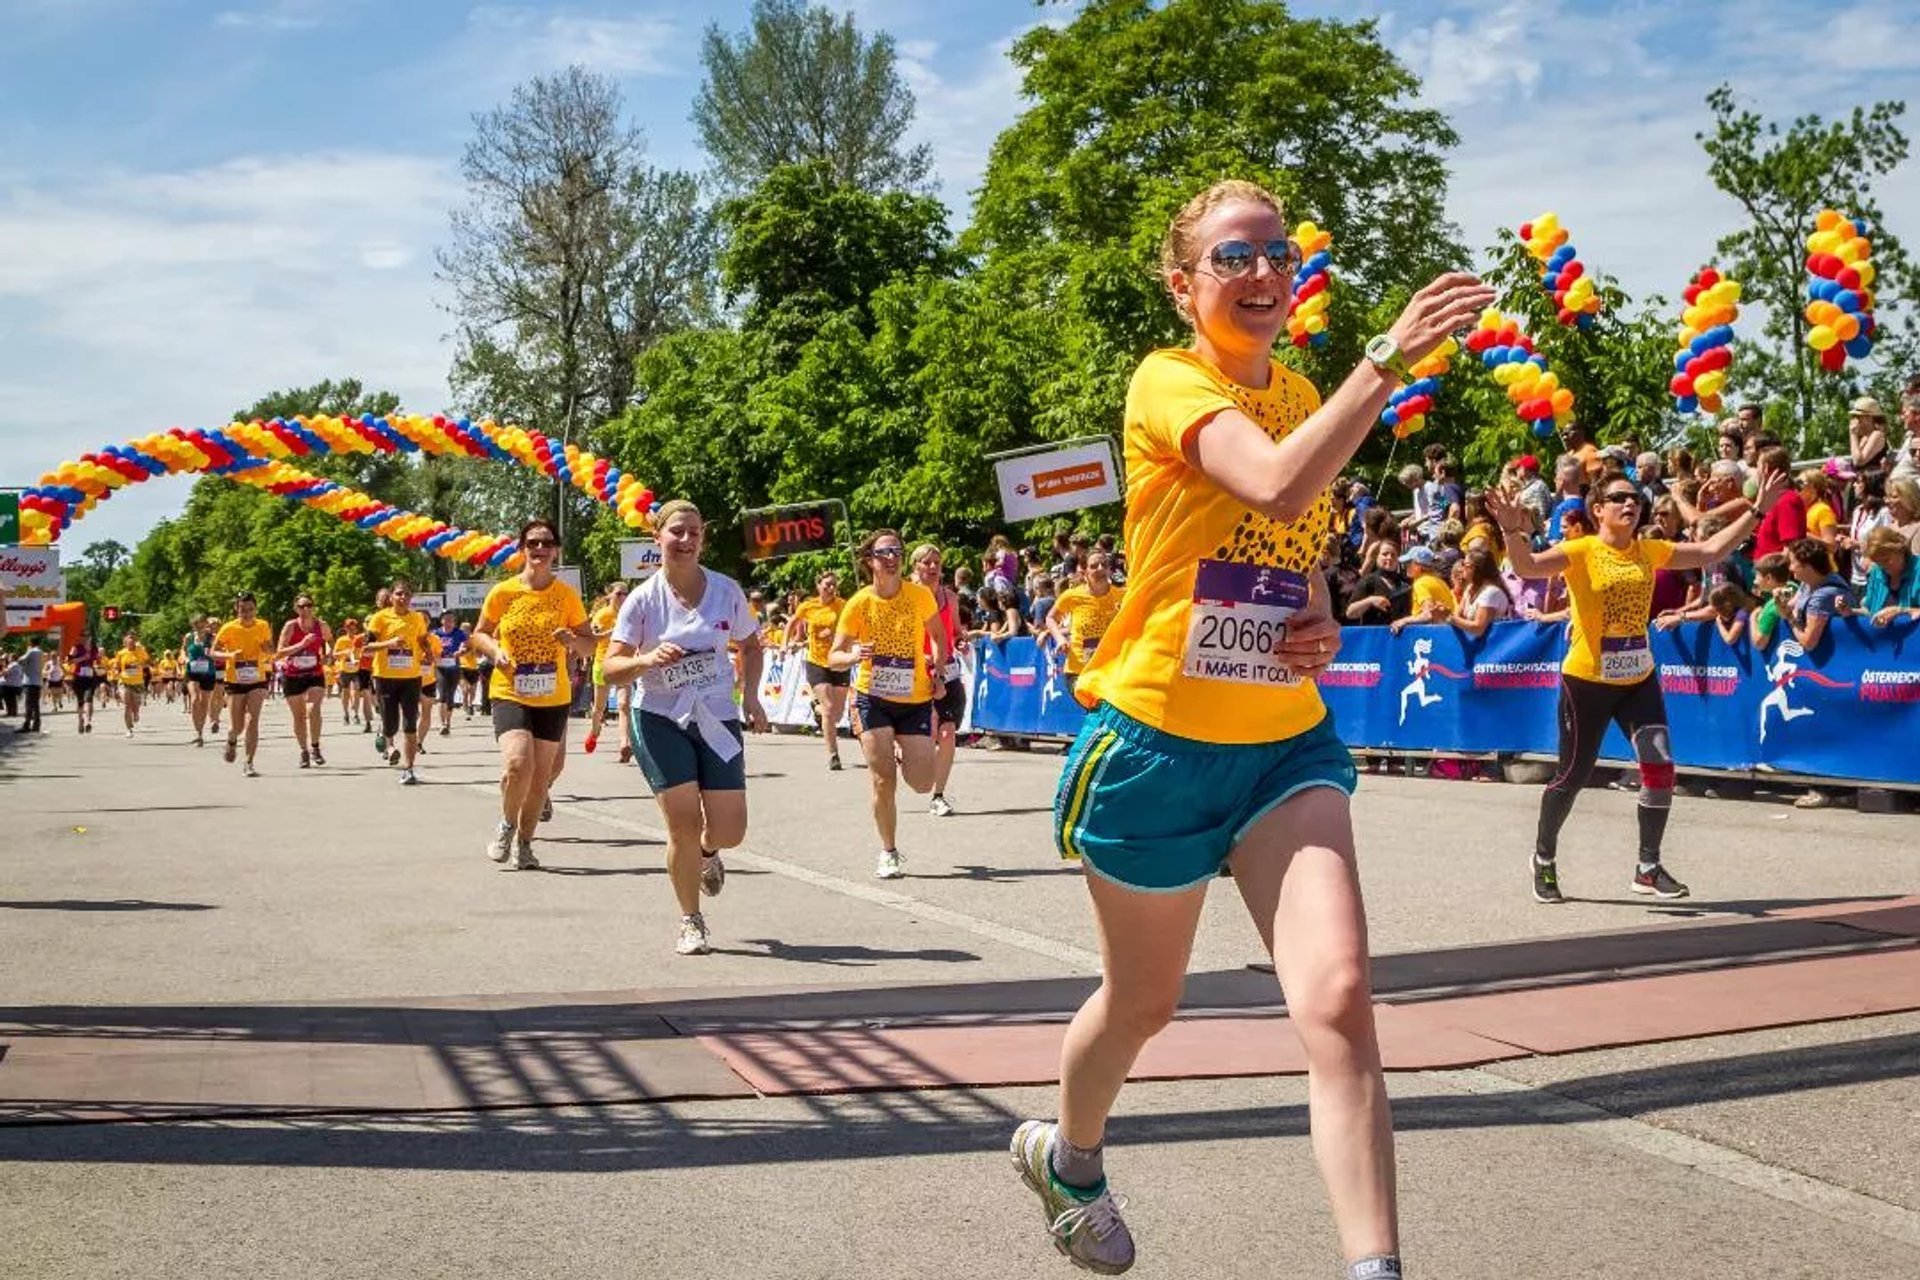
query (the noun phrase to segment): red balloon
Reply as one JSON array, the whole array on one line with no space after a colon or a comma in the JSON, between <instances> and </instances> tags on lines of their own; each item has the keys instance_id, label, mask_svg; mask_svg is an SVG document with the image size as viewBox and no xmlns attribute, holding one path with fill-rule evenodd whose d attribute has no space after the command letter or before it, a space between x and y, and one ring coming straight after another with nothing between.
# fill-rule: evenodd
<instances>
[{"instance_id":1,"label":"red balloon","mask_svg":"<svg viewBox=\"0 0 1920 1280\"><path fill-rule=\"evenodd\" d=\"M1721 278L1717 270L1710 267L1701 269L1696 278L1698 283L1705 289L1718 283Z\"/></svg>"},{"instance_id":2,"label":"red balloon","mask_svg":"<svg viewBox=\"0 0 1920 1280\"><path fill-rule=\"evenodd\" d=\"M1475 329L1469 334L1465 344L1467 351L1477 354L1483 352L1494 345L1497 336L1493 331L1485 329Z\"/></svg>"},{"instance_id":3,"label":"red balloon","mask_svg":"<svg viewBox=\"0 0 1920 1280\"><path fill-rule=\"evenodd\" d=\"M1561 270L1559 277L1563 288L1571 285L1572 281L1577 279L1584 274L1584 266L1578 259L1570 260Z\"/></svg>"},{"instance_id":4,"label":"red balloon","mask_svg":"<svg viewBox=\"0 0 1920 1280\"><path fill-rule=\"evenodd\" d=\"M1821 363L1823 368L1830 372L1839 372L1844 366L1846 359L1844 344L1837 343L1821 353Z\"/></svg>"},{"instance_id":5,"label":"red balloon","mask_svg":"<svg viewBox=\"0 0 1920 1280\"><path fill-rule=\"evenodd\" d=\"M1523 241L1528 241L1532 239L1532 226L1531 221L1520 225L1518 229L1518 236Z\"/></svg>"},{"instance_id":6,"label":"red balloon","mask_svg":"<svg viewBox=\"0 0 1920 1280\"><path fill-rule=\"evenodd\" d=\"M1683 292L1683 300L1689 306L1695 304L1703 290L1702 286L1696 283L1688 286Z\"/></svg>"},{"instance_id":7,"label":"red balloon","mask_svg":"<svg viewBox=\"0 0 1920 1280\"><path fill-rule=\"evenodd\" d=\"M1677 397L1687 397L1693 395L1693 378L1690 372L1686 374L1676 374L1669 383L1671 393Z\"/></svg>"},{"instance_id":8,"label":"red balloon","mask_svg":"<svg viewBox=\"0 0 1920 1280\"><path fill-rule=\"evenodd\" d=\"M1432 408L1433 402L1432 397L1424 394L1409 396L1399 407L1399 413L1403 420L1409 416L1416 417L1425 415Z\"/></svg>"},{"instance_id":9,"label":"red balloon","mask_svg":"<svg viewBox=\"0 0 1920 1280\"><path fill-rule=\"evenodd\" d=\"M1296 302L1303 301L1314 296L1327 288L1329 278L1324 272L1314 276L1300 284L1294 291L1294 298Z\"/></svg>"},{"instance_id":10,"label":"red balloon","mask_svg":"<svg viewBox=\"0 0 1920 1280\"><path fill-rule=\"evenodd\" d=\"M1836 275L1834 280L1844 288L1850 290L1857 290L1862 287L1860 277L1856 268L1851 266L1845 266Z\"/></svg>"},{"instance_id":11,"label":"red balloon","mask_svg":"<svg viewBox=\"0 0 1920 1280\"><path fill-rule=\"evenodd\" d=\"M1725 345L1709 349L1689 364L1699 363L1702 370L1719 370L1729 368L1733 360L1733 354L1730 347Z\"/></svg>"},{"instance_id":12,"label":"red balloon","mask_svg":"<svg viewBox=\"0 0 1920 1280\"><path fill-rule=\"evenodd\" d=\"M1578 314L1562 306L1557 313L1557 321L1563 325L1572 325L1577 322Z\"/></svg>"}]
</instances>

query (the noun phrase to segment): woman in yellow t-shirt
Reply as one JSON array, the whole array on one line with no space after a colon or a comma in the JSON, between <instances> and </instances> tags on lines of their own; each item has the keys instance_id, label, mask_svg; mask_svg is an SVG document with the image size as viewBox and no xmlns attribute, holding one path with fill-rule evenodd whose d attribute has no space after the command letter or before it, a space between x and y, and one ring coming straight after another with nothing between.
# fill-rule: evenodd
<instances>
[{"instance_id":1,"label":"woman in yellow t-shirt","mask_svg":"<svg viewBox=\"0 0 1920 1280\"><path fill-rule=\"evenodd\" d=\"M502 815L487 848L488 856L508 871L539 870L531 842L538 823L551 813L549 789L563 768L573 686L568 663L570 652L590 660L596 648L583 602L573 587L555 575L560 546L557 528L543 517L526 522L519 535L519 550L525 565L518 574L495 585L486 598L470 642L493 666L490 686L495 734L500 746Z\"/></svg>"},{"instance_id":2,"label":"woman in yellow t-shirt","mask_svg":"<svg viewBox=\"0 0 1920 1280\"><path fill-rule=\"evenodd\" d=\"M1065 655L1065 682L1069 695L1073 693L1078 679L1118 612L1123 600L1123 589L1112 585L1110 558L1103 552L1095 551L1089 555L1085 568L1085 583L1067 588L1058 596L1045 621L1047 632Z\"/></svg>"},{"instance_id":3,"label":"woman in yellow t-shirt","mask_svg":"<svg viewBox=\"0 0 1920 1280\"><path fill-rule=\"evenodd\" d=\"M113 674L121 695L124 728L127 737L133 737L139 720L151 665L150 655L134 632L127 632L123 638L122 645L110 661Z\"/></svg>"},{"instance_id":4,"label":"woman in yellow t-shirt","mask_svg":"<svg viewBox=\"0 0 1920 1280\"><path fill-rule=\"evenodd\" d=\"M627 585L617 580L609 586L597 602L589 620L589 627L595 642L591 671L593 705L583 748L589 755L596 750L599 736L605 717L609 690L603 667L613 627L627 594ZM622 714L620 723L625 724L628 690L622 689L620 696ZM623 745L620 763L628 763L631 758L631 745Z\"/></svg>"},{"instance_id":5,"label":"woman in yellow t-shirt","mask_svg":"<svg viewBox=\"0 0 1920 1280\"><path fill-rule=\"evenodd\" d=\"M366 624L368 639L362 650L373 657L372 678L381 716L381 731L375 735L375 747L389 765L401 764L400 785L417 785L415 766L419 750L422 669L431 667L426 660L428 625L425 615L411 608L412 590L409 581L397 578L387 592L387 603L368 618Z\"/></svg>"},{"instance_id":6,"label":"woman in yellow t-shirt","mask_svg":"<svg viewBox=\"0 0 1920 1280\"><path fill-rule=\"evenodd\" d=\"M251 592L241 592L235 599L236 617L223 624L215 634L211 657L224 664L224 682L230 714L224 759L231 764L236 758L238 742L244 732L245 758L242 768L243 777L256 777L255 759L259 738L260 720L267 694L271 660L275 658L273 630L267 621L257 616L257 601Z\"/></svg>"},{"instance_id":7,"label":"woman in yellow t-shirt","mask_svg":"<svg viewBox=\"0 0 1920 1280\"><path fill-rule=\"evenodd\" d=\"M840 722L845 718L851 675L847 669L835 669L830 661L834 638L847 601L840 593L840 577L831 569L818 576L815 596L796 605L790 627L789 646L804 649L805 680L813 695L816 714L822 730L830 771L843 769L839 753Z\"/></svg>"},{"instance_id":8,"label":"woman in yellow t-shirt","mask_svg":"<svg viewBox=\"0 0 1920 1280\"><path fill-rule=\"evenodd\" d=\"M1280 975L1314 1078L1312 1126L1340 1238L1355 1274L1398 1275L1391 1125L1370 1001L1367 946L1348 800L1355 769L1311 681L1337 651L1339 636L1318 564L1332 520L1328 488L1365 440L1407 372L1494 299L1471 275L1445 275L1420 291L1323 407L1314 386L1272 359L1300 262L1277 198L1251 182L1226 181L1200 192L1173 220L1162 249L1163 280L1194 334L1191 347L1149 353L1133 375L1125 410L1127 588L1117 614L1077 680L1076 698L1092 711L1071 752L1056 801L1056 832L1063 854L1081 857L1102 943L1103 985L1074 1017L1063 1050L1060 1123L1026 1122L1013 1137L1015 1163L1042 1203L1057 1246L1085 1267L1115 1273L1133 1263L1133 1242L1106 1187L1101 1147L1107 1115L1139 1050L1175 1010L1208 886L1226 864Z\"/></svg>"},{"instance_id":9,"label":"woman in yellow t-shirt","mask_svg":"<svg viewBox=\"0 0 1920 1280\"><path fill-rule=\"evenodd\" d=\"M361 650L366 638L360 618L350 615L343 620L340 633L334 641L334 660L344 725L350 727L362 721L363 686L370 690L370 675L362 682Z\"/></svg>"},{"instance_id":10,"label":"woman in yellow t-shirt","mask_svg":"<svg viewBox=\"0 0 1920 1280\"><path fill-rule=\"evenodd\" d=\"M841 615L829 661L836 670L854 669L856 722L873 789L873 812L882 847L875 866L878 879L897 879L904 875L896 842L898 781L903 778L914 792L926 795L934 786L937 762L933 721L933 702L944 693L944 671L951 654L944 630L933 624L940 611L932 592L903 576L904 542L896 530L882 529L868 535L856 552L859 571L868 582L850 599Z\"/></svg>"},{"instance_id":11,"label":"woman in yellow t-shirt","mask_svg":"<svg viewBox=\"0 0 1920 1280\"><path fill-rule=\"evenodd\" d=\"M1592 486L1587 501L1598 531L1537 552L1515 533L1525 514L1515 503L1489 492L1489 505L1508 534L1508 549L1515 573L1524 579L1564 575L1570 600L1571 626L1560 686L1558 770L1542 794L1532 875L1534 897L1545 904L1563 902L1555 863L1558 835L1595 763L1608 723L1617 724L1633 749L1640 773L1638 862L1629 887L1635 893L1677 900L1690 892L1661 865L1661 844L1671 805L1675 774L1668 722L1649 635L1655 571L1699 569L1721 561L1752 534L1763 515L1787 488L1786 476L1775 471L1764 482L1756 503L1705 541L1677 543L1636 537L1643 495L1622 475L1604 479Z\"/></svg>"}]
</instances>

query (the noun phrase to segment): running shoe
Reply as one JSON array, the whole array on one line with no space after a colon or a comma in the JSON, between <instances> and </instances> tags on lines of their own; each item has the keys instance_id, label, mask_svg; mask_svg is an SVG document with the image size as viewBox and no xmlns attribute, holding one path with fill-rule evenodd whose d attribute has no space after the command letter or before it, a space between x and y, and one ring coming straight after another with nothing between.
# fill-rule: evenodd
<instances>
[{"instance_id":1,"label":"running shoe","mask_svg":"<svg viewBox=\"0 0 1920 1280\"><path fill-rule=\"evenodd\" d=\"M677 954L685 956L710 954L711 948L707 927L702 914L697 913L682 917L676 948Z\"/></svg>"},{"instance_id":2,"label":"running shoe","mask_svg":"<svg viewBox=\"0 0 1920 1280\"><path fill-rule=\"evenodd\" d=\"M246 761L242 767L242 776L249 778L255 778L259 776L255 767L251 761Z\"/></svg>"},{"instance_id":3,"label":"running shoe","mask_svg":"<svg viewBox=\"0 0 1920 1280\"><path fill-rule=\"evenodd\" d=\"M410 768L406 768L401 770L399 777L399 784L405 786L411 786L418 785L419 780L414 770Z\"/></svg>"},{"instance_id":4,"label":"running shoe","mask_svg":"<svg viewBox=\"0 0 1920 1280\"><path fill-rule=\"evenodd\" d=\"M223 753L223 758L225 762L232 763L237 759L237 745L233 740L229 739L226 743Z\"/></svg>"},{"instance_id":5,"label":"running shoe","mask_svg":"<svg viewBox=\"0 0 1920 1280\"><path fill-rule=\"evenodd\" d=\"M583 751L587 754L592 754L596 751L598 740L597 735L590 734L583 740Z\"/></svg>"},{"instance_id":6,"label":"running shoe","mask_svg":"<svg viewBox=\"0 0 1920 1280\"><path fill-rule=\"evenodd\" d=\"M324 767L327 763L321 751L317 747L312 750L312 760L315 765Z\"/></svg>"},{"instance_id":7,"label":"running shoe","mask_svg":"<svg viewBox=\"0 0 1920 1280\"><path fill-rule=\"evenodd\" d=\"M1831 807L1833 803L1832 797L1826 793L1815 788L1796 798L1793 802L1794 807L1800 809L1817 809Z\"/></svg>"},{"instance_id":8,"label":"running shoe","mask_svg":"<svg viewBox=\"0 0 1920 1280\"><path fill-rule=\"evenodd\" d=\"M1630 887L1633 893L1655 896L1662 899L1678 899L1687 897L1690 893L1688 886L1674 879L1662 865L1656 865L1652 870L1643 872L1637 871Z\"/></svg>"},{"instance_id":9,"label":"running shoe","mask_svg":"<svg viewBox=\"0 0 1920 1280\"><path fill-rule=\"evenodd\" d=\"M498 823L494 837L487 843L486 850L488 858L497 863L505 863L512 852L515 830L512 824L503 819Z\"/></svg>"},{"instance_id":10,"label":"running shoe","mask_svg":"<svg viewBox=\"0 0 1920 1280\"><path fill-rule=\"evenodd\" d=\"M725 879L725 867L721 857L718 853L703 855L701 867L700 890L703 895L710 897L716 896L723 890Z\"/></svg>"},{"instance_id":11,"label":"running shoe","mask_svg":"<svg viewBox=\"0 0 1920 1280\"><path fill-rule=\"evenodd\" d=\"M929 809L930 815L938 817L945 817L952 816L954 809L944 796L936 793L931 799Z\"/></svg>"},{"instance_id":12,"label":"running shoe","mask_svg":"<svg viewBox=\"0 0 1920 1280\"><path fill-rule=\"evenodd\" d=\"M1133 1239L1119 1213L1124 1202L1111 1194L1104 1182L1090 1197L1060 1183L1051 1168L1051 1150L1057 1130L1056 1124L1031 1120L1020 1124L1010 1143L1012 1160L1026 1186L1039 1196L1050 1235L1056 1248L1077 1266L1101 1274L1113 1275L1125 1272L1132 1266L1136 1255Z\"/></svg>"},{"instance_id":13,"label":"running shoe","mask_svg":"<svg viewBox=\"0 0 1920 1280\"><path fill-rule=\"evenodd\" d=\"M631 745L623 745L620 751L619 758L619 763L624 765L632 762L632 749Z\"/></svg>"},{"instance_id":14,"label":"running shoe","mask_svg":"<svg viewBox=\"0 0 1920 1280\"><path fill-rule=\"evenodd\" d=\"M299 768L304 769L310 769L312 764L311 755L309 751L303 749L300 753Z\"/></svg>"},{"instance_id":15,"label":"running shoe","mask_svg":"<svg viewBox=\"0 0 1920 1280\"><path fill-rule=\"evenodd\" d=\"M552 820L553 816L553 806L550 794L543 802L543 806L540 817L540 821L544 823Z\"/></svg>"},{"instance_id":16,"label":"running shoe","mask_svg":"<svg viewBox=\"0 0 1920 1280\"><path fill-rule=\"evenodd\" d=\"M876 878L886 880L899 879L904 877L901 855L895 850L885 850L878 855L875 874Z\"/></svg>"},{"instance_id":17,"label":"running shoe","mask_svg":"<svg viewBox=\"0 0 1920 1280\"><path fill-rule=\"evenodd\" d=\"M535 856L530 841L523 838L516 841L513 856L501 869L511 871L532 871L541 869L541 865Z\"/></svg>"},{"instance_id":18,"label":"running shoe","mask_svg":"<svg viewBox=\"0 0 1920 1280\"><path fill-rule=\"evenodd\" d=\"M390 767L399 764L401 759L401 752L396 748L390 748L386 757L386 762Z\"/></svg>"},{"instance_id":19,"label":"running shoe","mask_svg":"<svg viewBox=\"0 0 1920 1280\"><path fill-rule=\"evenodd\" d=\"M193 741L193 745L197 748L200 748L204 746L204 736L196 736ZM82 731L83 733L85 731L83 726Z\"/></svg>"},{"instance_id":20,"label":"running shoe","mask_svg":"<svg viewBox=\"0 0 1920 1280\"><path fill-rule=\"evenodd\" d=\"M829 757L828 766L829 771L843 771L843 765L840 757L836 754Z\"/></svg>"},{"instance_id":21,"label":"running shoe","mask_svg":"<svg viewBox=\"0 0 1920 1280\"><path fill-rule=\"evenodd\" d=\"M1533 875L1533 895L1537 902L1545 904L1561 904L1566 902L1558 884L1556 863L1552 860L1542 861L1536 857L1532 859Z\"/></svg>"},{"instance_id":22,"label":"running shoe","mask_svg":"<svg viewBox=\"0 0 1920 1280\"><path fill-rule=\"evenodd\" d=\"M363 734L372 733L373 731L371 722L362 720L361 725Z\"/></svg>"},{"instance_id":23,"label":"running shoe","mask_svg":"<svg viewBox=\"0 0 1920 1280\"><path fill-rule=\"evenodd\" d=\"M443 725L440 730L440 736L450 736L450 726L446 725Z\"/></svg>"}]
</instances>

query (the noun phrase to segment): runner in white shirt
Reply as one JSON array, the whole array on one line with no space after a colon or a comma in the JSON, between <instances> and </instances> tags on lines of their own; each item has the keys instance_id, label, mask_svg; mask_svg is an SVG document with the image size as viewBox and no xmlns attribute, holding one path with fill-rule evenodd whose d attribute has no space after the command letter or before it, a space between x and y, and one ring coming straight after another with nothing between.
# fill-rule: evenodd
<instances>
[{"instance_id":1,"label":"runner in white shirt","mask_svg":"<svg viewBox=\"0 0 1920 1280\"><path fill-rule=\"evenodd\" d=\"M704 520L693 503L675 499L653 514L663 558L663 569L628 595L613 626L602 673L611 687L640 682L640 695L631 712L630 734L668 830L668 871L682 916L677 951L683 955L705 954L711 950L699 895L717 896L725 881L720 851L743 842L747 823L742 715L755 733L767 730L767 718L756 696L764 664L759 623L737 581L698 564L704 541ZM740 704L735 704L735 673L728 646L740 650Z\"/></svg>"}]
</instances>

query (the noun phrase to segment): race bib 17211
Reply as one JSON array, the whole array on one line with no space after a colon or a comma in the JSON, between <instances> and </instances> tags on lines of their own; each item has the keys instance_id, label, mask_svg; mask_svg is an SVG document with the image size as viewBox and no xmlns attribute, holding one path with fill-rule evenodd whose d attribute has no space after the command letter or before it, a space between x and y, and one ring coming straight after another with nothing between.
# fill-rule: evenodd
<instances>
[{"instance_id":1,"label":"race bib 17211","mask_svg":"<svg viewBox=\"0 0 1920 1280\"><path fill-rule=\"evenodd\" d=\"M1648 676L1654 668L1648 637L1643 636L1603 637L1601 643L1600 675L1603 681L1617 683L1630 683Z\"/></svg>"},{"instance_id":2,"label":"race bib 17211","mask_svg":"<svg viewBox=\"0 0 1920 1280\"><path fill-rule=\"evenodd\" d=\"M525 698L554 696L558 691L558 668L556 663L539 664L517 664L513 673L513 685L515 696Z\"/></svg>"},{"instance_id":3,"label":"race bib 17211","mask_svg":"<svg viewBox=\"0 0 1920 1280\"><path fill-rule=\"evenodd\" d=\"M1183 659L1183 672L1188 678L1268 686L1296 684L1300 677L1279 662L1278 653L1285 638L1287 619L1307 604L1311 592L1306 576L1286 569L1203 559L1198 566Z\"/></svg>"},{"instance_id":4,"label":"race bib 17211","mask_svg":"<svg viewBox=\"0 0 1920 1280\"><path fill-rule=\"evenodd\" d=\"M916 663L911 659L873 655L869 661L869 695L899 701L911 699L915 689Z\"/></svg>"}]
</instances>

